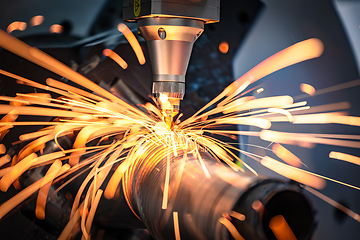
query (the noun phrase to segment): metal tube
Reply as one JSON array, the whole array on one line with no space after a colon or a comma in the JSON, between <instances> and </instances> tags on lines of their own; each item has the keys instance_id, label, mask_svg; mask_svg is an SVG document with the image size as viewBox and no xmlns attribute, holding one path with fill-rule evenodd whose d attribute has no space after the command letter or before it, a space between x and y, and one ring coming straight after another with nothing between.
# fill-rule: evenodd
<instances>
[{"instance_id":1,"label":"metal tube","mask_svg":"<svg viewBox=\"0 0 360 240\"><path fill-rule=\"evenodd\" d=\"M276 239L269 227L269 221L276 215L283 215L296 236L298 240L307 239L311 236L314 226L314 214L310 204L302 193L300 187L294 183L268 179L244 173L236 173L231 169L216 161L207 155L202 157L210 174L209 179L200 163L191 156L185 162L183 156L174 157L170 160L169 197L167 209L162 209L162 205L168 157L160 161L153 167L149 169L148 164L151 159L144 159L128 177L131 181L131 204L134 210L144 222L146 226L156 239L175 239L173 213L178 211L179 226L181 239L208 239L213 240L233 239L228 231L219 221L222 217L231 215L232 211L240 212L246 216L244 222L231 217L231 222L245 239ZM255 210L251 205L257 200L262 203L263 208Z\"/></svg>"}]
</instances>

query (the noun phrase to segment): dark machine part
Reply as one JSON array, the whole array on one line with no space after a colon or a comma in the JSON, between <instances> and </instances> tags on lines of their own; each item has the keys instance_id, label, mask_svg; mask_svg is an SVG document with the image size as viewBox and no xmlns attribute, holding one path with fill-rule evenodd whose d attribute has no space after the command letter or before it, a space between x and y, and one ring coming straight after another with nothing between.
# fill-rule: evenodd
<instances>
[{"instance_id":1,"label":"dark machine part","mask_svg":"<svg viewBox=\"0 0 360 240\"><path fill-rule=\"evenodd\" d=\"M165 17L186 18L195 19L206 22L204 23L218 22L220 18L220 0L141 0L123 0L123 19L126 21L135 21L141 18L154 17Z\"/></svg>"},{"instance_id":2,"label":"dark machine part","mask_svg":"<svg viewBox=\"0 0 360 240\"><path fill-rule=\"evenodd\" d=\"M169 188L169 203L166 210L162 210L163 191L167 164L165 160L160 161L154 168L148 169L146 160L136 168L132 176L132 204L135 211L141 218L155 239L162 240L175 239L173 212L178 212L178 219L181 239L198 239L219 240L232 239L228 230L218 221L223 217L236 211L245 215L246 219L242 221L232 218L232 222L239 232L245 239L258 240L277 240L269 228L269 221L276 215L283 215L298 240L306 240L311 239L315 224L314 213L311 205L303 194L299 185L293 182L286 182L268 179L250 174L238 173L220 163L215 162L211 157L204 155L203 159L211 177L206 176L199 162L190 157L186 163L180 159L184 156L177 157L171 162ZM251 205L256 201L260 201L264 207L256 210ZM179 182L179 175L182 180Z\"/></svg>"},{"instance_id":3,"label":"dark machine part","mask_svg":"<svg viewBox=\"0 0 360 240\"><path fill-rule=\"evenodd\" d=\"M220 15L220 0L207 0L193 1L189 0L175 1L164 0L140 1L134 1L128 0L123 2L123 19L126 21L137 21L139 33L144 37L147 42L153 71L153 83L152 92L155 98L159 98L162 94L166 95L171 106L162 105L161 107L169 121L179 112L180 102L183 98L185 94L185 76L194 43L203 31L205 23L218 22Z\"/></svg>"}]
</instances>

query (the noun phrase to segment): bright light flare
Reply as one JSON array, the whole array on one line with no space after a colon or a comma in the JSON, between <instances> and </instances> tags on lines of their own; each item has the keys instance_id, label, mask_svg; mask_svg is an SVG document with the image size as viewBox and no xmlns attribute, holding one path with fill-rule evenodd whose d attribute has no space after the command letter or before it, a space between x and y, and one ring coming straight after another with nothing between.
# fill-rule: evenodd
<instances>
[{"instance_id":1,"label":"bright light flare","mask_svg":"<svg viewBox=\"0 0 360 240\"><path fill-rule=\"evenodd\" d=\"M165 104L168 100L168 96L165 94L161 94L159 98L160 102L163 104Z\"/></svg>"}]
</instances>

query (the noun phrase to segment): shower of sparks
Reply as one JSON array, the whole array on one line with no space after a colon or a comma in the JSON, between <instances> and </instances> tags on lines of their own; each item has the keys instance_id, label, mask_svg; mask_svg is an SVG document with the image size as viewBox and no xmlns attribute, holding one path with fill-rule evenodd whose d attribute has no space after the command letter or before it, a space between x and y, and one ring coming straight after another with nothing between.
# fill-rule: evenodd
<instances>
[{"instance_id":1,"label":"shower of sparks","mask_svg":"<svg viewBox=\"0 0 360 240\"><path fill-rule=\"evenodd\" d=\"M148 103L142 106L147 113L127 103L38 49L29 46L0 30L0 46L88 89L88 92L50 78L49 77L44 85L0 69L0 74L16 79L18 83L61 95L56 99L45 93L19 94L14 97L1 96L0 100L10 104L0 104L0 113L5 115L0 121L0 138L4 137L12 127L23 125L47 125L38 131L21 135L18 143L27 143L13 159L6 154L0 158L0 165L4 166L0 171L0 189L5 192L27 170L46 165L50 167L45 176L24 189L0 206L0 218L4 217L7 213L33 194L38 192L36 215L40 220L45 217L46 198L51 184L66 180L59 190L69 181L75 179L84 169L89 170L74 199L69 222L58 239L67 239L76 223L80 222L84 240L89 238L93 218L98 204L102 196L108 199L113 199L121 181L127 203L132 210L133 180L148 172L165 159L166 163L166 172L162 187L163 191L162 209L171 208L188 155L193 155L203 169L205 177L212 178L202 160L200 152L206 151L219 161L226 163L235 171L249 171L257 175L251 164L245 163L232 151L239 151L268 168L282 175L321 190L325 185L325 179L358 189L358 187L299 169L303 165L300 159L280 144L287 144L305 147L312 147L316 144L324 144L360 148L359 137L350 135L289 133L268 130L273 122L291 122L295 124L326 123L334 123L360 126L359 118L346 115L342 112L323 113L330 109L338 110L349 107L345 104L319 107L314 113L306 102L295 102L291 96L279 96L256 99L253 97L243 96L248 86L265 76L288 66L320 56L323 51L323 43L317 39L309 39L293 45L266 59L232 84L195 114L183 122L177 121L171 125L165 124L165 116L155 105ZM273 151L284 163L271 158L240 150L227 143L217 140L215 136L226 136L230 138L238 134L258 137L273 144ZM140 64L145 64L145 59L140 46L131 31L124 25L119 24L118 28L129 41L137 56ZM51 116L55 118L53 122L15 122L19 115ZM233 131L217 130L225 124L239 124L258 127L259 131ZM175 187L169 188L170 165L178 160L182 165L174 183ZM225 217L219 220L230 232L235 239L243 239L232 223ZM53 141L58 145L59 151L46 154L41 154L48 141ZM66 136L74 139L72 148L64 149L59 139ZM243 221L246 216L232 211L231 216ZM262 202L253 202L253 209L263 208ZM111 177L103 193L101 187L107 177ZM0 145L0 154L6 153L5 145ZM181 234L176 229L178 225L174 225L178 240ZM177 212L173 212L174 222L178 219ZM329 156L339 159L339 154ZM241 166L234 163L241 162Z\"/></svg>"}]
</instances>

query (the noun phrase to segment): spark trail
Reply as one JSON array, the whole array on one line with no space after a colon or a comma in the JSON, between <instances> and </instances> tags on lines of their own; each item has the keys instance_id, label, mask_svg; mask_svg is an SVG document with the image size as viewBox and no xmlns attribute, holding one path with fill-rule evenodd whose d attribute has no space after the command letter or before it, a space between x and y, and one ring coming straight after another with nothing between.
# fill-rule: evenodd
<instances>
[{"instance_id":1,"label":"spark trail","mask_svg":"<svg viewBox=\"0 0 360 240\"><path fill-rule=\"evenodd\" d=\"M321 113L328 110L329 106L319 107L313 115L307 113L312 109L303 102L295 102L291 96L279 96L257 99L244 95L248 86L267 75L294 64L320 56L323 51L323 43L317 39L309 39L293 45L266 59L232 84L190 118L167 126L164 116L157 108L160 103L143 105L144 112L110 93L40 50L31 47L0 30L0 46L53 72L87 88L85 91L64 83L49 78L44 85L0 69L0 74L13 78L19 83L48 91L50 94L19 94L15 97L1 96L0 100L9 103L0 105L0 114L5 114L0 123L1 140L14 127L21 125L47 125L42 130L22 135L17 143L27 143L17 154L11 157L1 144L0 173L0 189L5 192L27 170L41 166L50 166L45 176L24 189L0 206L0 219L24 200L38 192L36 215L40 220L45 217L46 198L49 193L49 186L62 180L72 181L81 173L84 168L89 170L75 197L68 224L58 239L67 239L75 223L80 222L83 238L88 239L96 209L102 196L108 199L113 198L121 182L127 202L133 208L131 201L133 191L132 180L137 169L152 169L165 158L166 162L162 207L171 211L171 201L174 197L181 180L182 171L178 171L175 183L169 183L170 165L179 160L183 170L189 154L196 158L207 178L211 177L201 157L200 152L209 152L219 163L224 162L235 171L249 171L257 175L251 164L243 162L234 151L241 152L258 162L278 173L312 187L322 189L327 179L359 190L356 186L300 169L303 165L300 159L280 144L306 146L313 144L326 144L353 147L359 147L359 137L350 135L323 134L285 133L269 130L273 121L291 122L295 124L334 123L359 126L359 118L345 115L341 112ZM232 137L239 134L259 137L274 144L272 150L284 163L268 157L242 151L225 142L219 141L216 136ZM235 238L242 239L241 235L234 228L228 218L246 219L241 213L233 212L218 220L227 228ZM119 31L123 32L131 43L141 64L145 62L140 48L125 25L119 25ZM15 121L19 115L51 116L56 119L52 122ZM233 124L253 126L260 130L251 132L218 130L219 127ZM40 154L50 140L58 144L58 151L46 154ZM63 137L73 138L73 147L65 150L58 141ZM126 68L120 57L109 49L103 53L118 62L121 67ZM178 213L174 211L173 215L176 239L180 239ZM349 105L344 104L329 107L333 110L344 109ZM100 188L107 177L111 177L104 190ZM52 99L51 93L61 94L60 98ZM303 91L316 96L315 89ZM331 157L340 159L339 154L332 154ZM178 160L173 159L178 155L185 156ZM176 186L169 191L169 184ZM140 174L147 174L146 170Z\"/></svg>"}]
</instances>

